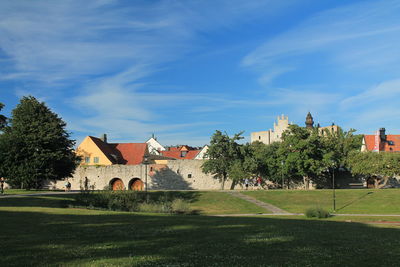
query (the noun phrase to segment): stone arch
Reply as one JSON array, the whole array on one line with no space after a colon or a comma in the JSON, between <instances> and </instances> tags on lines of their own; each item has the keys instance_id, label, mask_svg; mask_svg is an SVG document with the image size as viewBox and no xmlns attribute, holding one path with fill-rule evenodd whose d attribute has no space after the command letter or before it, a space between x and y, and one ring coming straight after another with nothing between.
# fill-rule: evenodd
<instances>
[{"instance_id":1,"label":"stone arch","mask_svg":"<svg viewBox=\"0 0 400 267\"><path fill-rule=\"evenodd\" d=\"M129 190L139 191L143 191L144 189L144 185L143 181L139 178L134 178L130 180L129 185Z\"/></svg>"},{"instance_id":2,"label":"stone arch","mask_svg":"<svg viewBox=\"0 0 400 267\"><path fill-rule=\"evenodd\" d=\"M113 191L120 190L124 190L125 188L123 181L119 178L113 178L110 182L110 187Z\"/></svg>"}]
</instances>

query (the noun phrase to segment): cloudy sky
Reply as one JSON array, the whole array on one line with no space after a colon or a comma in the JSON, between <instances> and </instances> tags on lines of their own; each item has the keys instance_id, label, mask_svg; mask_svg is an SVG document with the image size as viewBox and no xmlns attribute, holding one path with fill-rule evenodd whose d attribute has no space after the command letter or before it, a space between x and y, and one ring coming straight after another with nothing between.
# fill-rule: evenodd
<instances>
[{"instance_id":1,"label":"cloudy sky","mask_svg":"<svg viewBox=\"0 0 400 267\"><path fill-rule=\"evenodd\" d=\"M218 129L232 134L243 130L247 140L251 132L270 129L278 115L285 114L293 122L303 126L308 110L312 113L315 121L324 126L334 122L345 129L354 128L360 133L371 134L382 126L390 133L399 134L400 98L400 1L309 1L305 0L265 1L220 0L200 1L119 1L115 0L81 1L13 1L1 0L0 5L0 101L6 105L4 112L8 116L23 95L32 95L45 102L67 122L68 129L79 142L85 136L107 133L111 142L143 142L155 133L161 143L168 145L182 144L205 145L214 131Z\"/></svg>"}]
</instances>

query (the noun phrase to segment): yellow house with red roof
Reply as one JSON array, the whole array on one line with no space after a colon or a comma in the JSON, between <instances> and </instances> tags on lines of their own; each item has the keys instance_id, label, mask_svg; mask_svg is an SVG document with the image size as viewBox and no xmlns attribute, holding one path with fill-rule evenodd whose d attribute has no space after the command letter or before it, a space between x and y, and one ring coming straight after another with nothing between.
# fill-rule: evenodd
<instances>
[{"instance_id":1,"label":"yellow house with red roof","mask_svg":"<svg viewBox=\"0 0 400 267\"><path fill-rule=\"evenodd\" d=\"M76 151L77 155L81 156L82 160L81 165L111 165L115 164L132 165L142 164L145 155L149 155L147 143L107 143L107 137L105 134L100 138L91 136L87 136L78 147Z\"/></svg>"}]
</instances>

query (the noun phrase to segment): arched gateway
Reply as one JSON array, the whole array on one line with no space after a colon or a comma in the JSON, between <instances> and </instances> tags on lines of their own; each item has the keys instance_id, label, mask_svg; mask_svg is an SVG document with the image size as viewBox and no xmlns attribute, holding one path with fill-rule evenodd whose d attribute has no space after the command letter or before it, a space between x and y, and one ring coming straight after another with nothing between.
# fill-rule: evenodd
<instances>
[{"instance_id":1,"label":"arched gateway","mask_svg":"<svg viewBox=\"0 0 400 267\"><path fill-rule=\"evenodd\" d=\"M135 179L130 180L129 185L129 189L131 190L138 191L142 191L144 188L144 184L141 179L137 178L133 178Z\"/></svg>"},{"instance_id":2,"label":"arched gateway","mask_svg":"<svg viewBox=\"0 0 400 267\"><path fill-rule=\"evenodd\" d=\"M124 184L122 180L118 178L113 178L110 182L110 186L114 191L117 190L124 190L125 188Z\"/></svg>"}]
</instances>

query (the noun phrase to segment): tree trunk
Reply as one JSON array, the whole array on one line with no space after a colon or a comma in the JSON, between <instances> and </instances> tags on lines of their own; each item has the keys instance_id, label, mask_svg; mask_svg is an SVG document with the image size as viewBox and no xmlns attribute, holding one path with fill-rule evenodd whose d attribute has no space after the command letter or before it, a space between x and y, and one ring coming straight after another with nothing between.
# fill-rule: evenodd
<instances>
[{"instance_id":1,"label":"tree trunk","mask_svg":"<svg viewBox=\"0 0 400 267\"><path fill-rule=\"evenodd\" d=\"M387 182L388 184L389 178L388 176L385 176L381 179L376 178L375 181L375 187L376 189L380 189L385 186L386 186ZM384 181L383 182L383 183L380 182Z\"/></svg>"},{"instance_id":2,"label":"tree trunk","mask_svg":"<svg viewBox=\"0 0 400 267\"><path fill-rule=\"evenodd\" d=\"M226 179L226 174L223 174L223 177L221 186L221 190L224 190L225 183Z\"/></svg>"},{"instance_id":3,"label":"tree trunk","mask_svg":"<svg viewBox=\"0 0 400 267\"><path fill-rule=\"evenodd\" d=\"M232 181L232 183L230 189L230 190L234 190L235 187L237 183L237 181Z\"/></svg>"},{"instance_id":4,"label":"tree trunk","mask_svg":"<svg viewBox=\"0 0 400 267\"><path fill-rule=\"evenodd\" d=\"M303 176L303 181L305 189L308 190L309 188L309 177L305 176Z\"/></svg>"}]
</instances>

